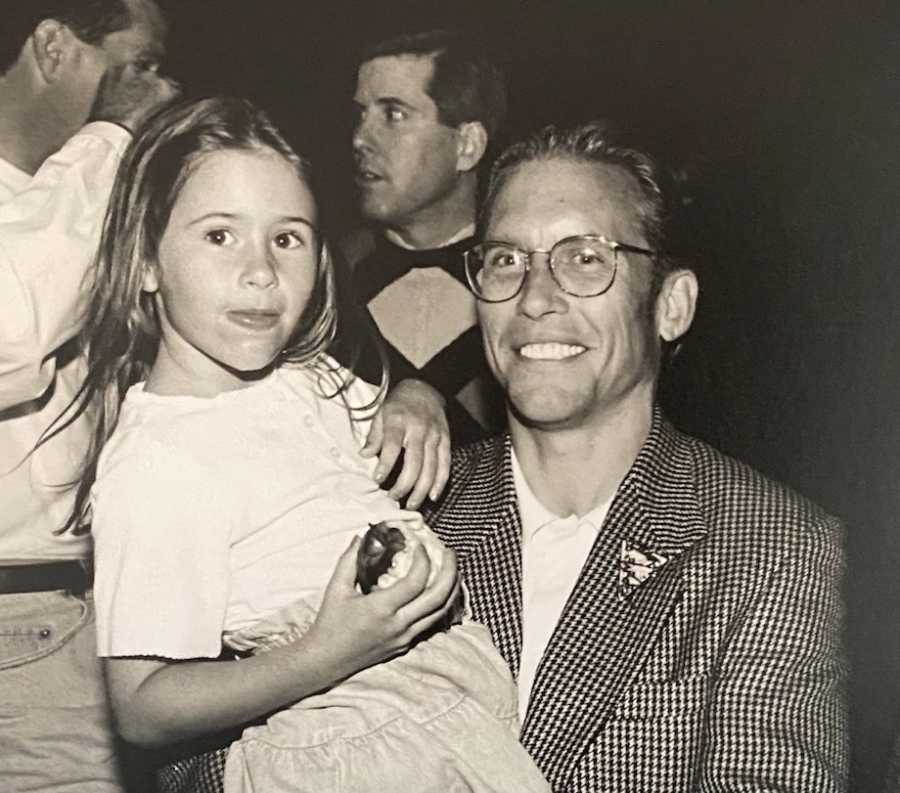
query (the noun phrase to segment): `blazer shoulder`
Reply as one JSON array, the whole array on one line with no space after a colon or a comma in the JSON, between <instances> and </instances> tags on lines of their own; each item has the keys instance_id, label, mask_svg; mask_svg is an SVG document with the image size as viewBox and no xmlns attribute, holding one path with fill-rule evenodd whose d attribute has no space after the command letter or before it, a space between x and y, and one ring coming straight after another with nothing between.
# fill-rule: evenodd
<instances>
[{"instance_id":1,"label":"blazer shoulder","mask_svg":"<svg viewBox=\"0 0 900 793\"><path fill-rule=\"evenodd\" d=\"M503 434L479 440L456 448L452 451L449 481L445 492L426 517L436 520L442 515L460 512L470 509L477 515L489 510L495 499L491 498L499 489L503 491L502 480L504 473L507 440Z\"/></svg>"},{"instance_id":2,"label":"blazer shoulder","mask_svg":"<svg viewBox=\"0 0 900 793\"><path fill-rule=\"evenodd\" d=\"M771 532L781 537L794 536L798 539L809 534L841 535L843 530L840 521L817 504L786 485L765 475L750 465L721 452L699 439L686 437L693 458L698 502L710 525L722 530L752 527L753 531L763 536Z\"/></svg>"}]
</instances>

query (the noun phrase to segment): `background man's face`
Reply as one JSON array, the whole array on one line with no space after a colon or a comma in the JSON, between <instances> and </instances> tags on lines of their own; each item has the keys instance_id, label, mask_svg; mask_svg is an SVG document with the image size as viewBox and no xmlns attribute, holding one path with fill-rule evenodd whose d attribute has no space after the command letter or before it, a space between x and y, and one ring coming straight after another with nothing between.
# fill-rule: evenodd
<instances>
[{"instance_id":1,"label":"background man's face","mask_svg":"<svg viewBox=\"0 0 900 793\"><path fill-rule=\"evenodd\" d=\"M156 70L164 53L165 23L158 6L150 0L129 0L128 5L131 11L132 23L130 27L108 34L97 46L78 40L70 72L60 87L60 108L69 128L65 137L69 137L88 120L98 93L99 86L104 76L118 70L125 70L125 78L149 70Z\"/></svg>"},{"instance_id":2,"label":"background man's face","mask_svg":"<svg viewBox=\"0 0 900 793\"><path fill-rule=\"evenodd\" d=\"M363 63L359 70L354 102L359 115L353 138L357 182L360 192L361 212L365 218L390 226L403 227L422 213L439 208L442 202L456 187L459 176L457 169L457 131L439 122L437 106L426 91L434 68L429 56L382 56Z\"/></svg>"},{"instance_id":3,"label":"background man's face","mask_svg":"<svg viewBox=\"0 0 900 793\"><path fill-rule=\"evenodd\" d=\"M616 279L605 294L584 299L565 294L550 276L546 255L533 256L531 270L520 294L505 303L478 303L488 362L507 394L518 418L528 425L549 427L577 427L635 400L652 400L658 346L656 325L649 307L652 260L638 254L620 254ZM494 202L485 233L486 239L508 242L526 250L549 250L557 241L573 235L599 234L614 240L646 247L637 212L639 189L633 178L619 167L561 159L526 162L510 176Z\"/></svg>"}]
</instances>

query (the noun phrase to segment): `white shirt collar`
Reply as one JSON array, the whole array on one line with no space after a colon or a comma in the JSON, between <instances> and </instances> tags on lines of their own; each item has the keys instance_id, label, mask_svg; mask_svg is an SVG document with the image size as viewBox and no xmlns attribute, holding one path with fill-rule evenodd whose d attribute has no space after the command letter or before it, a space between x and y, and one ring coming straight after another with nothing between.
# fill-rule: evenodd
<instances>
[{"instance_id":1,"label":"white shirt collar","mask_svg":"<svg viewBox=\"0 0 900 793\"><path fill-rule=\"evenodd\" d=\"M611 503L612 498L596 506L583 516L579 517L574 512L567 516L558 516L542 504L529 485L518 461L514 448L511 448L511 459L513 476L522 528L522 542L528 542L541 529L553 523L561 526L576 522L579 524L590 523L598 533Z\"/></svg>"},{"instance_id":2,"label":"white shirt collar","mask_svg":"<svg viewBox=\"0 0 900 793\"><path fill-rule=\"evenodd\" d=\"M474 235L475 231L475 223L473 222L465 226L448 239L435 245L429 247L428 249L437 249L447 247L467 237ZM409 244L405 241L393 230L386 230L385 235L389 241L398 246L407 250L416 250L417 248Z\"/></svg>"}]
</instances>

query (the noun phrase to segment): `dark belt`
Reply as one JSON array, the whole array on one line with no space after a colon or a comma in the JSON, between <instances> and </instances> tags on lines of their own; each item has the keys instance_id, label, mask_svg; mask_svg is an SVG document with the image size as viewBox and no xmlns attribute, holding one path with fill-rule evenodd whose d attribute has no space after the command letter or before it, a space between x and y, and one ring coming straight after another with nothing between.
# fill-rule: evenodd
<instances>
[{"instance_id":1,"label":"dark belt","mask_svg":"<svg viewBox=\"0 0 900 793\"><path fill-rule=\"evenodd\" d=\"M73 560L49 563L22 565L0 566L0 594L13 594L60 590L67 590L78 595L91 587L92 575L89 564Z\"/></svg>"}]
</instances>

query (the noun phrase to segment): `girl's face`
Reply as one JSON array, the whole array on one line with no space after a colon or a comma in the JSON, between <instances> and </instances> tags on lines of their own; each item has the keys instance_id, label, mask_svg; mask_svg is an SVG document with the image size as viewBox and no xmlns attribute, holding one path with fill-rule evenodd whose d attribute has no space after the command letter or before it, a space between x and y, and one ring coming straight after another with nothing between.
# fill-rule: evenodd
<instances>
[{"instance_id":1,"label":"girl's face","mask_svg":"<svg viewBox=\"0 0 900 793\"><path fill-rule=\"evenodd\" d=\"M197 163L178 196L159 247L158 263L145 274L143 288L153 293L162 328L159 351L147 384L155 392L208 396L247 385L260 374L264 373L287 343L309 299L316 280L318 257L315 202L309 189L289 162L271 149L223 150L206 155Z\"/></svg>"}]
</instances>

